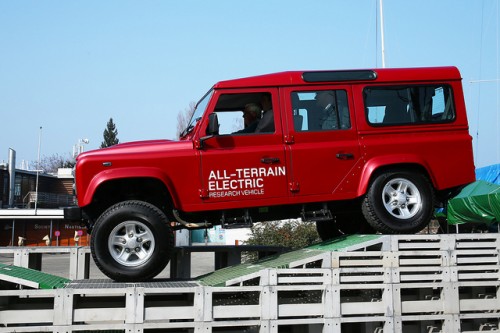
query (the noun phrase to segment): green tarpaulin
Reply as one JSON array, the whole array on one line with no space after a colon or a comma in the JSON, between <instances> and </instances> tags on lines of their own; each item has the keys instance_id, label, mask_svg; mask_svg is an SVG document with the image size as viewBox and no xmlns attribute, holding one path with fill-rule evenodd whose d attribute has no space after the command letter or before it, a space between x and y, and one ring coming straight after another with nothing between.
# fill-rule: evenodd
<instances>
[{"instance_id":1,"label":"green tarpaulin","mask_svg":"<svg viewBox=\"0 0 500 333\"><path fill-rule=\"evenodd\" d=\"M459 224L472 222L477 223L495 223L500 221L500 186L495 184L479 180L468 185L455 197L448 202L447 213L448 224Z\"/></svg>"}]
</instances>

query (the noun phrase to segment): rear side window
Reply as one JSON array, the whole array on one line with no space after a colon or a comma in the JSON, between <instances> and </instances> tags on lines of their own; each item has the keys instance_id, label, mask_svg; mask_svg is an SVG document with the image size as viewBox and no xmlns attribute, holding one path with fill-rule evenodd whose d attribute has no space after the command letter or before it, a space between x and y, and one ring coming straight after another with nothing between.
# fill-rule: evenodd
<instances>
[{"instance_id":1,"label":"rear side window","mask_svg":"<svg viewBox=\"0 0 500 333\"><path fill-rule=\"evenodd\" d=\"M446 85L426 85L424 86L404 86L382 87L368 87L363 90L365 109L365 114L369 124L378 126L391 125L426 124L433 123L452 122L455 118L455 112L453 102L453 96L451 87Z\"/></svg>"},{"instance_id":2,"label":"rear side window","mask_svg":"<svg viewBox=\"0 0 500 333\"><path fill-rule=\"evenodd\" d=\"M351 125L348 105L347 92L344 90L315 90L313 91L292 92L291 95L294 124L295 131L325 131L349 129Z\"/></svg>"}]
</instances>

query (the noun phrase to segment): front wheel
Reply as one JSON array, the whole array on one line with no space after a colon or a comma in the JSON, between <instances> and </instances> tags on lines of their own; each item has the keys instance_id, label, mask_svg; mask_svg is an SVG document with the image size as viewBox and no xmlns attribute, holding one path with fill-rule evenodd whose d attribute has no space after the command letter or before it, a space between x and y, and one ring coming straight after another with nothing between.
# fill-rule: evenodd
<instances>
[{"instance_id":1,"label":"front wheel","mask_svg":"<svg viewBox=\"0 0 500 333\"><path fill-rule=\"evenodd\" d=\"M433 189L427 177L413 172L402 172L388 172L380 175L373 181L363 201L362 210L365 217L369 224L378 231L385 233L399 234L404 233L414 233L420 231L429 223L432 216L434 199Z\"/></svg>"},{"instance_id":2,"label":"front wheel","mask_svg":"<svg viewBox=\"0 0 500 333\"><path fill-rule=\"evenodd\" d=\"M94 261L100 270L111 279L118 281L143 281L151 279L162 271L168 264L173 247L173 235L167 218L163 212L153 205L142 201L125 201L112 206L101 215L93 228L91 240L91 250Z\"/></svg>"}]
</instances>

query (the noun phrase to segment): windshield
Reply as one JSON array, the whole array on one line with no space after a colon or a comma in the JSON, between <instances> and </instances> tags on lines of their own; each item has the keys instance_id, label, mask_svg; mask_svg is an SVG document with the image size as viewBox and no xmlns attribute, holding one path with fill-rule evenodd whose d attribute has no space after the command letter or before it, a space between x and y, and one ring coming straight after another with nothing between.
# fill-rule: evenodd
<instances>
[{"instance_id":1,"label":"windshield","mask_svg":"<svg viewBox=\"0 0 500 333\"><path fill-rule=\"evenodd\" d=\"M181 137L186 135L192 131L196 124L201 118L210 100L213 91L211 88L197 104L190 120L186 129L181 133Z\"/></svg>"}]
</instances>

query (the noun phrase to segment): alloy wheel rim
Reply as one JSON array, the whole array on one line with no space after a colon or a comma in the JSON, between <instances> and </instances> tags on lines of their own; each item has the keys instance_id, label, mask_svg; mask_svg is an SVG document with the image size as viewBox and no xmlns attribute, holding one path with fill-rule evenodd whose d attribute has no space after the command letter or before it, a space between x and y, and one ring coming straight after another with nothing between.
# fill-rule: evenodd
<instances>
[{"instance_id":1,"label":"alloy wheel rim","mask_svg":"<svg viewBox=\"0 0 500 333\"><path fill-rule=\"evenodd\" d=\"M132 267L142 265L150 259L153 253L155 246L155 240L152 232L144 223L131 220L130 220L119 223L111 232L108 239L108 248L111 255L114 260L123 266Z\"/></svg>"},{"instance_id":2,"label":"alloy wheel rim","mask_svg":"<svg viewBox=\"0 0 500 333\"><path fill-rule=\"evenodd\" d=\"M384 207L390 215L401 220L407 220L415 216L422 208L422 197L416 185L407 179L403 178L394 178L385 185L382 191L382 198Z\"/></svg>"}]
</instances>

